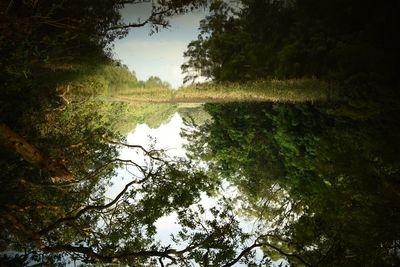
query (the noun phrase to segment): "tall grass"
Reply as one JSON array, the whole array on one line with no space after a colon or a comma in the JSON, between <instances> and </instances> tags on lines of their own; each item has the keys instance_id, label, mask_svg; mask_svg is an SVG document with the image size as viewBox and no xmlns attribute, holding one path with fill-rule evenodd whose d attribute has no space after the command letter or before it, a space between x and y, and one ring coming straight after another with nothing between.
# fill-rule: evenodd
<instances>
[{"instance_id":1,"label":"tall grass","mask_svg":"<svg viewBox=\"0 0 400 267\"><path fill-rule=\"evenodd\" d=\"M325 82L314 79L294 79L292 80L268 80L243 83L205 83L181 88L177 90L174 96L175 100L185 102L186 99L196 99L203 102L221 102L244 101L276 101L280 102L325 100L331 97L328 84Z\"/></svg>"},{"instance_id":2,"label":"tall grass","mask_svg":"<svg viewBox=\"0 0 400 267\"><path fill-rule=\"evenodd\" d=\"M297 102L326 100L334 97L333 91L327 82L314 79L293 79L289 80L265 80L243 83L216 83L212 82L193 85L182 87L177 90L172 90L165 88L146 88L127 90L113 96L118 99L128 101L146 102L153 103L181 103L216 102L233 102L256 101L293 102Z\"/></svg>"},{"instance_id":3,"label":"tall grass","mask_svg":"<svg viewBox=\"0 0 400 267\"><path fill-rule=\"evenodd\" d=\"M142 88L132 88L134 89L119 91L109 96L111 96L118 99L127 101L131 102L135 102L158 103L166 103L173 102L174 90L168 88L162 87L146 87Z\"/></svg>"}]
</instances>

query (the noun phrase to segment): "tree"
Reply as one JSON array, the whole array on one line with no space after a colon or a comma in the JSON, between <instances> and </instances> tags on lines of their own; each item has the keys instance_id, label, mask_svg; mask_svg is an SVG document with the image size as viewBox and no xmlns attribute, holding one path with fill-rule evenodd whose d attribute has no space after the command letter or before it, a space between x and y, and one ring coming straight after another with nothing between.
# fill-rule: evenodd
<instances>
[{"instance_id":1,"label":"tree","mask_svg":"<svg viewBox=\"0 0 400 267\"><path fill-rule=\"evenodd\" d=\"M200 76L219 81L243 81L275 78L283 79L312 77L339 84L345 94L358 97L381 92L388 94L397 93L395 89L398 85L395 71L399 56L397 49L400 41L393 34L398 23L398 16L399 6L393 0L378 5L373 1L338 1L327 3L319 1L264 1L244 0L235 5L222 1L216 1L211 4L209 14L200 24L200 33L197 39L190 43L185 54L187 60L182 66L187 82Z\"/></svg>"},{"instance_id":2,"label":"tree","mask_svg":"<svg viewBox=\"0 0 400 267\"><path fill-rule=\"evenodd\" d=\"M169 88L171 87L168 82L166 82L162 81L159 77L155 76L150 76L145 83L145 87L152 88Z\"/></svg>"},{"instance_id":3,"label":"tree","mask_svg":"<svg viewBox=\"0 0 400 267\"><path fill-rule=\"evenodd\" d=\"M349 266L388 266L399 262L397 240L400 232L397 226L399 218L388 210L398 209L398 162L392 151L400 145L395 137L400 129L394 126L398 120L398 115L389 107L378 114L371 114L368 109L355 116L346 110L346 105L323 103L317 104L244 103L240 104L207 104L206 109L214 119L186 134L190 140L189 149L193 158L207 160L211 178L220 175L239 188L241 194L237 197L244 213L259 220L259 240L268 244L261 246L267 256L275 253L288 258L290 262L307 266L321 265L332 266L344 265ZM366 232L371 233L372 238L365 236Z\"/></svg>"},{"instance_id":4,"label":"tree","mask_svg":"<svg viewBox=\"0 0 400 267\"><path fill-rule=\"evenodd\" d=\"M2 56L0 67L1 94L0 123L0 165L2 170L0 180L0 235L2 251L27 252L20 257L15 257L8 264L25 264L39 255L49 264L56 264L73 258L92 263L117 261L133 265L141 265L159 263L162 267L166 261L188 264L192 260L206 264L221 263L230 266L245 256L256 246L244 247L237 240L244 238L233 215L226 209L213 211L215 219L193 223L198 214L188 212L188 208L199 200L200 192L212 192L215 188L217 181L207 179L201 171L195 171L190 162L177 159L167 159L160 150L145 149L139 145L126 144L115 128L115 122L118 116L118 106L103 107L109 105L87 96L102 90L107 86L136 80L110 58L110 43L116 38L123 37L129 29L152 23L154 32L160 27L168 27L167 18L172 15L185 12L199 6L205 1L159 1L153 3L151 16L143 22L123 23L119 11L125 4L138 4L142 1L110 1L95 4L91 1L10 1L7 6L1 8L0 49ZM182 249L161 246L154 238L155 230L154 224L157 219L173 212L178 212L184 228L178 238L189 245ZM127 166L133 173L125 187L113 200L105 199L104 192L117 166ZM118 148L122 146L129 147L143 154L146 160L143 164L126 159L118 159ZM108 77L101 79L96 75L100 72L110 73ZM245 251L236 255L236 247ZM67 175L59 175L58 170L63 170ZM7 264L6 259L2 258L1 262ZM118 68L118 75L113 73Z\"/></svg>"},{"instance_id":5,"label":"tree","mask_svg":"<svg viewBox=\"0 0 400 267\"><path fill-rule=\"evenodd\" d=\"M8 249L18 250L23 249L28 253L25 258L28 262L34 255L43 254L46 261L58 262L68 260L67 255L85 262L122 262L133 266L159 263L163 266L163 261L186 265L193 261L198 263L231 266L258 246L257 244L247 247L237 240L248 240L248 235L242 233L230 207L212 209L213 217L202 221L199 212L204 213L204 208L188 208L198 200L201 192L209 192L215 189L215 182L207 179L201 172L193 171L193 167L190 163L179 160L169 160L163 157L162 151L147 150L138 145L126 144L111 140L106 140L109 144L129 147L143 153L147 160L144 165L128 160L113 158L90 172L76 184L48 185L34 183L30 181L17 181L13 191L15 198L5 205L2 211L2 224L7 231L2 232L2 239L9 242ZM154 239L155 229L154 224L157 219L174 211L177 212L183 229L174 241L185 244L183 249L175 249L170 246L163 247ZM113 200L104 199L104 187L111 174L113 164L125 164L133 175L125 187ZM29 199L20 197L18 193L29 193ZM96 179L91 191L88 183ZM1 196L11 196L11 192L7 192ZM245 250L237 256L237 249ZM69 200L64 199L68 194Z\"/></svg>"},{"instance_id":6,"label":"tree","mask_svg":"<svg viewBox=\"0 0 400 267\"><path fill-rule=\"evenodd\" d=\"M66 102L65 96L70 88L87 93L89 88L95 92L108 89L114 90L122 84L132 86L136 79L131 73L121 77L125 69L116 65L111 58L110 51L110 44L116 38L123 38L129 29L149 24L153 25L154 30L161 26L168 27L168 17L179 13L183 13L200 6L203 1L167 1L153 2L151 15L146 21L140 22L124 23L119 12L127 4L140 4L142 1L124 1L108 0L96 5L91 1L72 1L67 4L63 1L45 1L37 2L11 1L8 5L1 9L2 17L0 28L1 33L0 48L2 59L0 64L1 86L6 89L1 92L0 103L2 107L0 111L2 136L1 143L10 148L14 148L15 152L26 159L30 158L35 167L48 166L43 169L48 171L51 166L45 162L49 157L41 152L42 148L37 147L36 151L40 157L32 161L32 155L23 155L8 140L11 136L32 153L36 146L23 137L25 131L32 136L38 133L30 133L31 129L25 125L32 114L39 117L47 114L49 110L58 108L60 98ZM103 74L104 78L95 77L99 72ZM59 170L64 167L59 163Z\"/></svg>"}]
</instances>

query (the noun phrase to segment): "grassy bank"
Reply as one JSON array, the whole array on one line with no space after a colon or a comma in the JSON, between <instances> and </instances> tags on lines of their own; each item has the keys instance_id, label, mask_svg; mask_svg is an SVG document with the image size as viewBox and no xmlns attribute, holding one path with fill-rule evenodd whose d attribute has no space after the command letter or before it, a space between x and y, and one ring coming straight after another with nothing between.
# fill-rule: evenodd
<instances>
[{"instance_id":1,"label":"grassy bank","mask_svg":"<svg viewBox=\"0 0 400 267\"><path fill-rule=\"evenodd\" d=\"M126 90L112 97L122 100L132 102L165 103L182 103L205 102L223 102L256 101L293 102L315 101L328 99L334 97L328 83L314 79L297 79L295 80L274 80L250 82L240 84L238 83L206 83L182 87L177 90L172 90L164 88L149 88Z\"/></svg>"}]
</instances>

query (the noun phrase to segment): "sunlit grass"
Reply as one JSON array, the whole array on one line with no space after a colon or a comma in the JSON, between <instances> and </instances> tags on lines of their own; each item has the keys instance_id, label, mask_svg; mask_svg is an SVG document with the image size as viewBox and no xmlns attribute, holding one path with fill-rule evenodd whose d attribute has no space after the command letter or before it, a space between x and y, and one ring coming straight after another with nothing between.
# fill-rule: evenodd
<instances>
[{"instance_id":1,"label":"sunlit grass","mask_svg":"<svg viewBox=\"0 0 400 267\"><path fill-rule=\"evenodd\" d=\"M131 90L126 90L118 92L112 94L112 97L122 100L133 102L159 103L167 102L171 102L174 94L174 90L166 88L151 88L145 87L147 88L135 88Z\"/></svg>"},{"instance_id":2,"label":"sunlit grass","mask_svg":"<svg viewBox=\"0 0 400 267\"><path fill-rule=\"evenodd\" d=\"M119 100L155 103L185 103L220 102L234 102L257 101L292 102L299 102L325 100L335 97L328 83L314 79L293 79L291 80L277 80L259 81L243 83L216 83L210 82L182 87L177 90L173 90L165 88L145 88L126 90L113 96Z\"/></svg>"},{"instance_id":3,"label":"sunlit grass","mask_svg":"<svg viewBox=\"0 0 400 267\"><path fill-rule=\"evenodd\" d=\"M279 80L261 81L242 83L207 83L185 87L177 90L174 96L175 100L179 102L186 102L187 99L195 99L200 102L221 102L244 101L275 101L280 102L324 100L330 97L329 89L327 83L318 80L310 79L301 79L297 80Z\"/></svg>"}]
</instances>

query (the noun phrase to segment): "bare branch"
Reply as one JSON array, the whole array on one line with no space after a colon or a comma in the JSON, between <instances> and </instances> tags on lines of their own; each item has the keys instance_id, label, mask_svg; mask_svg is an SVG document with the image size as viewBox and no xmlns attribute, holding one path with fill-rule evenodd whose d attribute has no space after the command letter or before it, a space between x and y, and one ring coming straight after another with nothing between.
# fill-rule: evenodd
<instances>
[{"instance_id":1,"label":"bare branch","mask_svg":"<svg viewBox=\"0 0 400 267\"><path fill-rule=\"evenodd\" d=\"M313 265L309 263L302 258L298 255L296 254L292 254L284 252L284 251L277 247L269 243L263 243L261 244L269 247L277 251L281 254L289 258L295 258L302 262L304 265L312 267Z\"/></svg>"},{"instance_id":2,"label":"bare branch","mask_svg":"<svg viewBox=\"0 0 400 267\"><path fill-rule=\"evenodd\" d=\"M164 258L160 257L159 260L160 265L161 267L165 267L165 266L162 259Z\"/></svg>"},{"instance_id":3,"label":"bare branch","mask_svg":"<svg viewBox=\"0 0 400 267\"><path fill-rule=\"evenodd\" d=\"M138 145L134 145L111 140L105 139L106 142L110 144L118 145L123 146L130 148L137 148L143 151L146 155L152 159L157 160L166 164L167 165L169 165L167 161L159 157L154 155L156 153L160 151L158 150L148 150L143 147L144 146Z\"/></svg>"},{"instance_id":4,"label":"bare branch","mask_svg":"<svg viewBox=\"0 0 400 267\"><path fill-rule=\"evenodd\" d=\"M141 166L133 161L131 160L127 160L116 158L115 158L104 164L95 170L91 172L88 176L86 176L80 180L87 180L92 178L98 175L110 165L114 163L120 162L127 163L134 166L139 169L142 173L146 173L146 171L143 166Z\"/></svg>"},{"instance_id":5,"label":"bare branch","mask_svg":"<svg viewBox=\"0 0 400 267\"><path fill-rule=\"evenodd\" d=\"M106 209L112 206L119 201L119 200L125 193L129 188L131 186L134 184L140 184L144 182L150 178L153 174L152 172L149 172L143 179L139 180L134 180L125 185L124 189L110 202L108 204L102 205L89 205L79 210L75 215L61 218L57 220L53 223L51 224L47 227L38 232L39 235L43 235L52 230L62 223L68 222L69 221L73 221L77 219L85 213L91 210L101 210Z\"/></svg>"},{"instance_id":6,"label":"bare branch","mask_svg":"<svg viewBox=\"0 0 400 267\"><path fill-rule=\"evenodd\" d=\"M144 21L143 22L133 23L118 25L110 27L105 30L107 32L115 30L120 30L132 28L142 27L149 23L151 23L154 25L159 25L163 27L168 27L169 23L160 19L160 16L168 14L169 12L173 12L173 8L169 8L156 12L153 10L151 15Z\"/></svg>"},{"instance_id":7,"label":"bare branch","mask_svg":"<svg viewBox=\"0 0 400 267\"><path fill-rule=\"evenodd\" d=\"M253 249L259 247L260 247L264 244L259 243L259 244L255 242L254 244L249 247L248 247L241 252L234 260L222 266L224 267L228 267L232 266L238 262L241 258L247 254Z\"/></svg>"}]
</instances>

